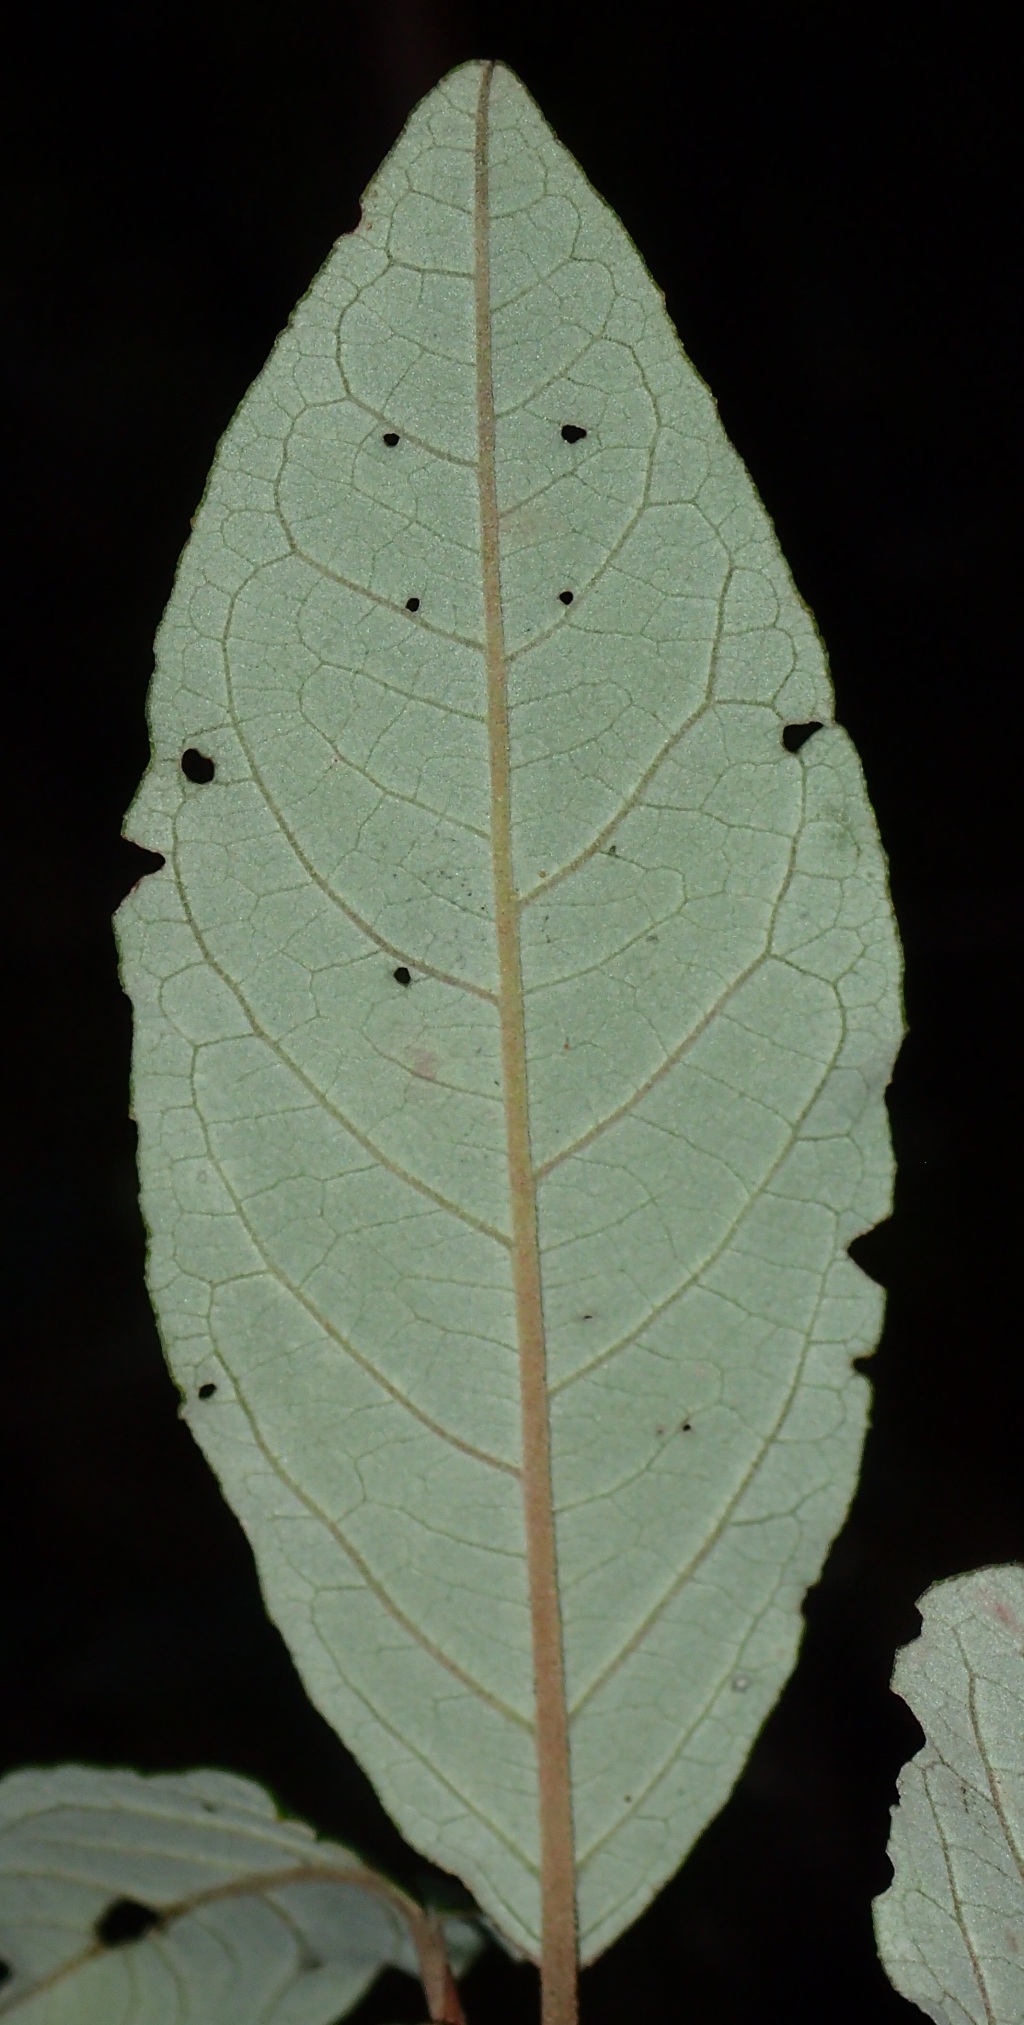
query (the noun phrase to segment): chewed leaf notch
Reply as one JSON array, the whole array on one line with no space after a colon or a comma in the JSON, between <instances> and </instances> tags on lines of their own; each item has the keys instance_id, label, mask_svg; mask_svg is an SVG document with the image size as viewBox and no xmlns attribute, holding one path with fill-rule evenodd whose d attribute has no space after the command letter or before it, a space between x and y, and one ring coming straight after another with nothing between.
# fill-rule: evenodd
<instances>
[{"instance_id":1,"label":"chewed leaf notch","mask_svg":"<svg viewBox=\"0 0 1024 2025\"><path fill-rule=\"evenodd\" d=\"M883 1298L845 1253L890 1207L891 1162L883 1098L901 1028L898 954L882 855L855 752L836 723L822 648L758 500L634 246L507 69L473 62L452 73L416 111L222 440L158 639L150 764L129 833L168 860L124 905L117 925L135 1016L134 1090L152 1295L187 1417L253 1542L265 1595L314 1700L355 1750L408 1839L465 1880L501 1930L528 1954L591 1959L634 1919L726 1798L797 1651L800 1601L845 1513L858 1467L867 1388L850 1363L877 1340ZM211 757L216 790L183 777L186 750Z\"/></svg>"}]
</instances>

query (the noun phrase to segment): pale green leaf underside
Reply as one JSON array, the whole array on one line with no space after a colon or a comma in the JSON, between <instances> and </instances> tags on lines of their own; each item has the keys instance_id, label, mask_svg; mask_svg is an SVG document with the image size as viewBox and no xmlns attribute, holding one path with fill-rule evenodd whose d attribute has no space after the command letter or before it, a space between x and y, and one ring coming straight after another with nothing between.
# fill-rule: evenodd
<instances>
[{"instance_id":1,"label":"pale green leaf underside","mask_svg":"<svg viewBox=\"0 0 1024 2025\"><path fill-rule=\"evenodd\" d=\"M927 1734L925 1745L902 1770L889 1843L894 1882L874 1904L875 1933L884 1965L896 1988L939 2025L1019 2025L1024 2016L1024 1566L986 1568L933 1586L921 1600L922 1634L898 1654L892 1686L908 1703Z\"/></svg>"},{"instance_id":2,"label":"pale green leaf underside","mask_svg":"<svg viewBox=\"0 0 1024 2025\"><path fill-rule=\"evenodd\" d=\"M418 1957L396 1890L393 1903L357 1880L369 1875L351 1851L316 1839L304 1824L279 1818L267 1793L247 1780L214 1771L152 1776L69 1765L11 1774L0 1783L0 1955L13 1973L0 1989L0 2017L15 2016L19 2025L329 2025L352 2009L385 1965L419 1974ZM178 1911L139 1939L107 1948L96 1943L96 1923L121 1898L158 1912ZM455 1962L473 1955L474 1941L464 1922L450 1921L449 1932Z\"/></svg>"},{"instance_id":3,"label":"pale green leaf underside","mask_svg":"<svg viewBox=\"0 0 1024 2025\"><path fill-rule=\"evenodd\" d=\"M129 833L169 861L124 903L118 929L136 1020L134 1086L153 1297L188 1419L253 1542L266 1597L316 1702L356 1751L409 1840L464 1877L512 1942L538 1952L538 1799L506 1125L519 1099L503 1075L488 682L495 628L481 558L474 133L484 69L458 69L420 106L226 433L160 633L151 701L153 756ZM877 1340L882 1295L845 1257L848 1241L888 1211L892 1170L883 1099L900 1031L898 955L881 851L854 750L836 726L822 650L752 486L633 246L512 74L496 69L486 138L495 475L511 823L573 1779L582 1953L589 1960L633 1920L725 1799L793 1661L804 1595L845 1512L858 1467L867 1389L849 1365ZM211 785L189 785L178 762L189 746L216 762ZM826 726L795 755L781 746L782 725L818 719Z\"/></svg>"}]
</instances>

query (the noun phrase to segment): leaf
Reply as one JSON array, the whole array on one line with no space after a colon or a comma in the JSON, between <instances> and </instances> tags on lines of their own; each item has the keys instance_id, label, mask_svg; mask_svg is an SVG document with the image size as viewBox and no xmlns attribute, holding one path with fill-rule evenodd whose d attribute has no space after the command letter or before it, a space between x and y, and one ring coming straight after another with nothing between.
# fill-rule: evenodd
<instances>
[{"instance_id":1,"label":"leaf","mask_svg":"<svg viewBox=\"0 0 1024 2025\"><path fill-rule=\"evenodd\" d=\"M867 1387L850 1362L876 1342L883 1300L844 1249L888 1210L892 1165L882 1096L900 1034L899 961L881 851L855 753L833 718L824 654L751 484L633 246L507 69L473 62L452 73L418 109L224 436L161 629L151 695L152 759L129 833L168 862L124 903L118 929L136 1020L134 1088L153 1300L186 1415L253 1544L265 1596L315 1702L356 1752L409 1841L464 1879L513 1945L570 1959L575 1885L585 1961L630 1924L723 1803L795 1657L802 1597L844 1515L858 1468Z\"/></svg>"},{"instance_id":2,"label":"leaf","mask_svg":"<svg viewBox=\"0 0 1024 2025\"><path fill-rule=\"evenodd\" d=\"M923 1633L897 1655L892 1687L907 1701L926 1732L926 1743L900 1774L889 1845L895 1879L874 1904L875 1934L884 1965L897 1989L940 2025L1019 2025L1024 2015L1024 1566L990 1567L932 1586L920 1601Z\"/></svg>"},{"instance_id":3,"label":"leaf","mask_svg":"<svg viewBox=\"0 0 1024 2025\"><path fill-rule=\"evenodd\" d=\"M413 1901L339 1845L317 1839L304 1823L279 1818L267 1793L247 1780L214 1771L154 1776L65 1765L55 1769L17 1772L0 1781L0 1953L12 1974L0 1987L0 2016L14 2014L27 2025L330 2025L353 2008L384 1966L393 1965L439 1986L445 1954L435 1923ZM467 1922L452 1918L444 1922L454 1964L465 1967L479 1944Z\"/></svg>"}]
</instances>

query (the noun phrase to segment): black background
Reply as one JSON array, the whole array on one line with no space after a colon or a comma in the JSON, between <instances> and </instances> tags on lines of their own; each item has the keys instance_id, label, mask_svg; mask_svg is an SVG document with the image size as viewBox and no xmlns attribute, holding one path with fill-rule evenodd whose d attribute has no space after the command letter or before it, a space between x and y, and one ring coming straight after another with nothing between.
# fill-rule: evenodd
<instances>
[{"instance_id":1,"label":"black background","mask_svg":"<svg viewBox=\"0 0 1024 2025\"><path fill-rule=\"evenodd\" d=\"M994 9L798 4L523 8L333 0L153 0L145 8L100 0L64 19L41 7L28 21L7 119L14 147L5 192L12 243L4 262L10 589L4 601L8 999L17 1022L4 1065L13 1138L9 1334L2 1379L6 1658L0 1678L2 1768L73 1758L151 1768L226 1765L269 1782L283 1804L415 1881L422 1876L339 1743L311 1709L261 1605L248 1547L177 1415L146 1298L127 1099L129 1013L118 986L109 915L143 863L118 829L147 757L143 710L154 632L219 435L414 103L456 61L495 54L513 67L638 243L773 517L792 568L829 644L841 718L859 746L886 847L906 952L908 1029L889 1105L900 1167L895 1215L857 1253L891 1289L864 1472L851 1517L809 1602L802 1659L730 1803L649 1913L584 1979L584 2025L634 2019L708 2025L914 2020L874 1959L869 1899L888 1879L885 1847L896 1772L921 1735L887 1685L894 1646L916 1631L915 1597L938 1576L1024 1553L1018 1323L1019 1016L1017 547L1011 532L1010 414L1017 369L1010 314L1008 49L997 46ZM536 2019L534 1976L491 1950L465 1987L471 2025ZM423 2015L415 1984L391 1974L354 2016L358 2025Z\"/></svg>"}]
</instances>

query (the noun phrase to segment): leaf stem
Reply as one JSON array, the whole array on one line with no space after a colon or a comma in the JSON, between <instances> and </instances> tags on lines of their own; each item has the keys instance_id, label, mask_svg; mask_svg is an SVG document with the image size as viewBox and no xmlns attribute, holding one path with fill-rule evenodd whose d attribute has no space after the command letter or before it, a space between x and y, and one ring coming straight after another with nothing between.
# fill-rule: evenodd
<instances>
[{"instance_id":1,"label":"leaf stem","mask_svg":"<svg viewBox=\"0 0 1024 2025\"><path fill-rule=\"evenodd\" d=\"M465 2016L447 1956L442 1923L435 1913L421 1911L418 1907L407 1913L417 1953L421 1980L428 2005L430 2021L435 2025L466 2025Z\"/></svg>"}]
</instances>

